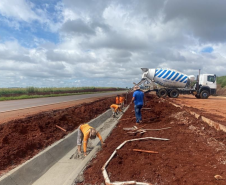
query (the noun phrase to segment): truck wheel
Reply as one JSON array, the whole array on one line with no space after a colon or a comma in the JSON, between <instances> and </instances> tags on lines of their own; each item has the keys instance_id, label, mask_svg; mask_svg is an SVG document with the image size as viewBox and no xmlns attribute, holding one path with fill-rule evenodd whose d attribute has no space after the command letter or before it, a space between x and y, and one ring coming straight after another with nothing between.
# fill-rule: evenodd
<instances>
[{"instance_id":1,"label":"truck wheel","mask_svg":"<svg viewBox=\"0 0 226 185\"><path fill-rule=\"evenodd\" d=\"M164 89L160 89L158 92L158 96L161 97L166 97L167 96L167 92L166 89L162 88Z\"/></svg>"},{"instance_id":2,"label":"truck wheel","mask_svg":"<svg viewBox=\"0 0 226 185\"><path fill-rule=\"evenodd\" d=\"M159 98L160 97L159 92L160 91L157 92L156 90L156 94Z\"/></svg>"},{"instance_id":3,"label":"truck wheel","mask_svg":"<svg viewBox=\"0 0 226 185\"><path fill-rule=\"evenodd\" d=\"M196 98L199 99L201 98L200 95L195 95Z\"/></svg>"},{"instance_id":4,"label":"truck wheel","mask_svg":"<svg viewBox=\"0 0 226 185\"><path fill-rule=\"evenodd\" d=\"M170 93L170 97L175 98L177 98L179 95L179 91L177 89L173 89Z\"/></svg>"},{"instance_id":5,"label":"truck wheel","mask_svg":"<svg viewBox=\"0 0 226 185\"><path fill-rule=\"evenodd\" d=\"M203 90L200 95L202 99L207 99L209 96L209 92L205 90Z\"/></svg>"}]
</instances>

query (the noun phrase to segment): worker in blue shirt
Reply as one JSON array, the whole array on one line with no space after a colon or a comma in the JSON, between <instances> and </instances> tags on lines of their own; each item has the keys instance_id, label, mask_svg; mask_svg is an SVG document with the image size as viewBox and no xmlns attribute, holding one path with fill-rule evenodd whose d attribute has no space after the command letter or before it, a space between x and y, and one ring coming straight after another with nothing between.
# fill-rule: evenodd
<instances>
[{"instance_id":1,"label":"worker in blue shirt","mask_svg":"<svg viewBox=\"0 0 226 185\"><path fill-rule=\"evenodd\" d=\"M143 122L142 121L141 109L143 106L145 102L144 101L144 94L140 89L140 87L136 85L134 88L135 92L134 90L132 101L133 102L134 102L135 113L136 119L136 124L138 125Z\"/></svg>"}]
</instances>

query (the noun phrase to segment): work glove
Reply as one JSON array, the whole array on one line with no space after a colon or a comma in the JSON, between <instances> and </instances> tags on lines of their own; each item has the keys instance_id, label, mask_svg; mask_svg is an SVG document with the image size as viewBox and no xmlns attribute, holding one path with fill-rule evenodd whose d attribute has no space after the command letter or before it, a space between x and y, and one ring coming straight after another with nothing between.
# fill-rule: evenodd
<instances>
[{"instance_id":1,"label":"work glove","mask_svg":"<svg viewBox=\"0 0 226 185\"><path fill-rule=\"evenodd\" d=\"M79 152L76 152L74 155L74 159L83 159L85 157L83 153Z\"/></svg>"}]
</instances>

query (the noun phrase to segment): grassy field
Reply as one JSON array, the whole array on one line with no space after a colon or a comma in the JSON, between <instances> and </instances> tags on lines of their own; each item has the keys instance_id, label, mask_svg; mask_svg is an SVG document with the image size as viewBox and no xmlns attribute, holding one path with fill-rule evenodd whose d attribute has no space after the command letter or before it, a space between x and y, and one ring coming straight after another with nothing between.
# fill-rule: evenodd
<instances>
[{"instance_id":1,"label":"grassy field","mask_svg":"<svg viewBox=\"0 0 226 185\"><path fill-rule=\"evenodd\" d=\"M32 87L28 87L26 88L0 88L0 101L9 100L23 99L34 98L48 97L59 96L63 96L74 95L83 94L98 93L102 92L111 91L124 90L123 88L103 87L75 87L55 88L40 88Z\"/></svg>"},{"instance_id":2,"label":"grassy field","mask_svg":"<svg viewBox=\"0 0 226 185\"><path fill-rule=\"evenodd\" d=\"M28 87L26 88L0 88L0 96L8 95L19 94L27 94L40 93L49 93L60 92L71 91L80 90L84 90L91 89L89 90L98 89L107 89L112 87L72 87L58 88L52 87L54 88L40 88L32 87Z\"/></svg>"},{"instance_id":3,"label":"grassy field","mask_svg":"<svg viewBox=\"0 0 226 185\"><path fill-rule=\"evenodd\" d=\"M101 91L97 92L91 92L75 93L71 93L57 94L41 95L24 95L18 96L4 97L0 97L0 101L13 100L26 99L39 98L50 97L65 96L76 95L87 94L102 93ZM104 91L102 92L106 92L108 91Z\"/></svg>"},{"instance_id":4,"label":"grassy field","mask_svg":"<svg viewBox=\"0 0 226 185\"><path fill-rule=\"evenodd\" d=\"M217 84L220 84L221 88L222 88L226 87L226 76L220 76L222 77L217 77Z\"/></svg>"}]
</instances>

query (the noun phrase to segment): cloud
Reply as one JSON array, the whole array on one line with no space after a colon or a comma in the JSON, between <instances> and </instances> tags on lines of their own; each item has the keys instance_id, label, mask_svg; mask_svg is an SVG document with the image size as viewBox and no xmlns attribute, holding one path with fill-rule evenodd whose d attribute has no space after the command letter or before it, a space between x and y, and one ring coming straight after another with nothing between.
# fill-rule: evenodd
<instances>
[{"instance_id":1,"label":"cloud","mask_svg":"<svg viewBox=\"0 0 226 185\"><path fill-rule=\"evenodd\" d=\"M197 1L195 0L187 1L173 0L171 1L167 1L164 10L165 15L164 20L165 22L179 20L184 22L189 28L190 32L200 39L203 42L225 42L226 40L225 32L226 30L226 23L225 19L226 13L225 9L226 5L226 1L222 0L215 1L209 0L201 0Z\"/></svg>"},{"instance_id":2,"label":"cloud","mask_svg":"<svg viewBox=\"0 0 226 185\"><path fill-rule=\"evenodd\" d=\"M145 16L148 16L151 20L152 21L158 21L161 17L162 16L161 14L164 8L164 6L167 1L165 0L152 1L148 0L142 0L142 3L141 3L138 1L132 1L133 3L133 8L132 8L134 16L136 16L142 14Z\"/></svg>"},{"instance_id":3,"label":"cloud","mask_svg":"<svg viewBox=\"0 0 226 185\"><path fill-rule=\"evenodd\" d=\"M166 0L151 1L147 0L138 1L134 0L112 0L98 1L92 0L34 1L23 0L13 1L12 5L3 0L0 3L0 20L1 24L0 31L0 71L2 78L0 87L17 86L111 86L131 87L132 83L140 81L142 73L140 67L155 68L172 68L189 75L196 75L200 68L202 73L214 73L219 76L224 75L226 70L225 37L226 25L224 8L226 3L222 0L215 1L207 0L194 1Z\"/></svg>"},{"instance_id":4,"label":"cloud","mask_svg":"<svg viewBox=\"0 0 226 185\"><path fill-rule=\"evenodd\" d=\"M100 35L88 41L90 42L84 43L84 44L91 48L111 48L118 49L139 50L146 48L147 48L148 45L147 40L141 37L139 37L136 35L135 35L124 33L123 33L112 32L105 35Z\"/></svg>"},{"instance_id":5,"label":"cloud","mask_svg":"<svg viewBox=\"0 0 226 185\"><path fill-rule=\"evenodd\" d=\"M82 14L80 15L85 16L87 14L92 15L92 17L97 17L101 18L101 15L105 9L105 8L109 6L109 3L111 3L111 0L100 1L90 0L71 0L63 0L63 2L65 5L65 6L69 7L79 14Z\"/></svg>"},{"instance_id":6,"label":"cloud","mask_svg":"<svg viewBox=\"0 0 226 185\"><path fill-rule=\"evenodd\" d=\"M80 19L76 20L68 20L68 21L64 23L61 29L64 32L74 34L84 34L91 35L95 34L95 32L90 26L85 23Z\"/></svg>"},{"instance_id":7,"label":"cloud","mask_svg":"<svg viewBox=\"0 0 226 185\"><path fill-rule=\"evenodd\" d=\"M95 55L94 57L92 53L89 53L85 55L82 54L84 53L77 52L73 50L70 51L66 50L59 50L59 49L54 51L48 50L46 53L46 59L53 62L60 61L67 63L73 64L82 63L95 63L96 61Z\"/></svg>"},{"instance_id":8,"label":"cloud","mask_svg":"<svg viewBox=\"0 0 226 185\"><path fill-rule=\"evenodd\" d=\"M24 49L26 48L21 47L17 41L9 41L4 44L0 44L0 52L1 60L13 60L19 62L21 61L31 63L29 62L33 62L29 55L29 50Z\"/></svg>"},{"instance_id":9,"label":"cloud","mask_svg":"<svg viewBox=\"0 0 226 185\"><path fill-rule=\"evenodd\" d=\"M23 0L13 0L9 2L10 1L5 0L1 0L0 5L0 11L1 15L2 15L8 18L13 18L20 21L24 21L29 22L35 20L39 20L40 22L40 18L32 9L34 6L35 5L27 1Z\"/></svg>"}]
</instances>

